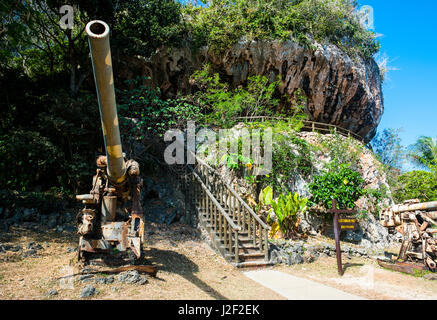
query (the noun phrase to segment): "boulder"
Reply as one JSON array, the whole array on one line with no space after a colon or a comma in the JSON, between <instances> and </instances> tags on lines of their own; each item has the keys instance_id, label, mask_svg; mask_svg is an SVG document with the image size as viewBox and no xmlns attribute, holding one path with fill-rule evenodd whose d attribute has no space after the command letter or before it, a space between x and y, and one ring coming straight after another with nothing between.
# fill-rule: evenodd
<instances>
[{"instance_id":1,"label":"boulder","mask_svg":"<svg viewBox=\"0 0 437 320\"><path fill-rule=\"evenodd\" d=\"M58 295L58 291L54 289L52 289L47 292L47 296L54 296Z\"/></svg>"},{"instance_id":2,"label":"boulder","mask_svg":"<svg viewBox=\"0 0 437 320\"><path fill-rule=\"evenodd\" d=\"M141 276L138 271L134 270L130 271L128 271L120 273L116 278L117 282L120 282L128 284L136 284L143 285L147 283L148 281L146 277L145 276Z\"/></svg>"},{"instance_id":3,"label":"boulder","mask_svg":"<svg viewBox=\"0 0 437 320\"><path fill-rule=\"evenodd\" d=\"M29 209L30 208L26 208L22 210L22 220L26 222L35 222L39 220L39 214L38 210L33 208Z\"/></svg>"},{"instance_id":4,"label":"boulder","mask_svg":"<svg viewBox=\"0 0 437 320\"><path fill-rule=\"evenodd\" d=\"M290 260L291 264L302 264L304 262L304 258L298 253L292 253L290 257Z\"/></svg>"},{"instance_id":5,"label":"boulder","mask_svg":"<svg viewBox=\"0 0 437 320\"><path fill-rule=\"evenodd\" d=\"M425 275L422 277L428 280L437 280L437 274L433 273L430 273Z\"/></svg>"},{"instance_id":6,"label":"boulder","mask_svg":"<svg viewBox=\"0 0 437 320\"><path fill-rule=\"evenodd\" d=\"M81 292L80 297L83 298L87 298L92 296L96 294L97 294L97 292L96 288L91 285L87 285Z\"/></svg>"},{"instance_id":7,"label":"boulder","mask_svg":"<svg viewBox=\"0 0 437 320\"><path fill-rule=\"evenodd\" d=\"M108 276L110 277L99 278L95 279L95 283L98 284L109 284L113 283L115 279L114 280L114 276Z\"/></svg>"}]
</instances>

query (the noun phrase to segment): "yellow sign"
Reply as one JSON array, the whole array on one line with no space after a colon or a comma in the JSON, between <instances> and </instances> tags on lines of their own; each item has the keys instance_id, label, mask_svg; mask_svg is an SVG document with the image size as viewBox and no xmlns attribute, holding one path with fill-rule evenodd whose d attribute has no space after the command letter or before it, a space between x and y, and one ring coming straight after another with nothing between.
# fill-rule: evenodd
<instances>
[{"instance_id":1,"label":"yellow sign","mask_svg":"<svg viewBox=\"0 0 437 320\"><path fill-rule=\"evenodd\" d=\"M343 229L349 229L354 230L355 228L355 226L353 225L341 225L340 228Z\"/></svg>"},{"instance_id":2,"label":"yellow sign","mask_svg":"<svg viewBox=\"0 0 437 320\"><path fill-rule=\"evenodd\" d=\"M357 226L357 220L354 218L342 218L337 220L341 230L356 230Z\"/></svg>"},{"instance_id":3,"label":"yellow sign","mask_svg":"<svg viewBox=\"0 0 437 320\"><path fill-rule=\"evenodd\" d=\"M356 219L339 219L338 222L341 223L356 223Z\"/></svg>"}]
</instances>

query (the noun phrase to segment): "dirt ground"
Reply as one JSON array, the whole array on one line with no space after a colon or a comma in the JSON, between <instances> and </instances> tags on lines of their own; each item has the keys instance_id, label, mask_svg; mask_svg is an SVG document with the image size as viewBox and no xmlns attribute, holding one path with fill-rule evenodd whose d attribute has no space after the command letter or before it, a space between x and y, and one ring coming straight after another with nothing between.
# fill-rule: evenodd
<instances>
[{"instance_id":1,"label":"dirt ground","mask_svg":"<svg viewBox=\"0 0 437 320\"><path fill-rule=\"evenodd\" d=\"M75 274L79 271L76 252L67 253L68 249L77 246L77 236L70 233L36 232L13 227L9 233L0 236L1 244L21 245L24 249L29 242L35 242L43 247L35 257L24 257L22 253L16 252L0 253L0 300L19 299L80 299L80 293L84 287L91 284L98 290L98 294L88 299L137 299L172 300L185 299L196 300L205 299L238 300L242 299L255 300L271 299L276 301L285 298L247 278L237 269L233 267L201 240L198 231L179 223L170 226L150 224L147 229L148 235L146 254L147 263L158 266L157 278L149 277L146 285L120 283L115 281L111 284L84 283L67 278L56 279L71 274ZM56 290L59 294L52 296L48 295L49 290Z\"/></svg>"},{"instance_id":2,"label":"dirt ground","mask_svg":"<svg viewBox=\"0 0 437 320\"><path fill-rule=\"evenodd\" d=\"M344 272L343 276L338 276L337 265L337 261L335 257L328 257L320 258L314 263L290 266L277 266L273 269L311 280L369 299L374 300L433 300L437 299L437 281L429 280L416 276L401 273L381 268L376 261L369 259L354 257L349 260L346 256L342 256Z\"/></svg>"},{"instance_id":3,"label":"dirt ground","mask_svg":"<svg viewBox=\"0 0 437 320\"><path fill-rule=\"evenodd\" d=\"M158 267L157 278L149 277L146 285L120 283L116 281L110 284L99 284L77 281L78 276L60 279L58 278L78 273L77 252L68 252L77 245L77 236L73 233L58 233L53 231L43 230L36 232L21 228L11 228L11 232L0 234L0 242L4 245L21 245L24 250L20 252L8 251L0 254L0 300L23 299L81 299L80 294L83 288L91 284L97 289L98 293L89 299L125 299L170 300L186 299L195 300L205 299L236 300L284 300L282 296L254 282L228 263L202 240L198 231L185 225L177 223L170 226L151 224L147 226L146 260L148 264L152 264ZM274 266L272 269L302 277L370 299L437 299L437 282L388 270L383 269L373 260L354 257L350 259L344 255L343 259L345 274L341 277L337 275L336 257L321 257L316 262L290 266ZM26 247L29 242L34 242L41 246L36 256L25 257ZM49 290L57 290L57 295L48 295ZM94 277L103 277L108 276L100 274Z\"/></svg>"}]
</instances>

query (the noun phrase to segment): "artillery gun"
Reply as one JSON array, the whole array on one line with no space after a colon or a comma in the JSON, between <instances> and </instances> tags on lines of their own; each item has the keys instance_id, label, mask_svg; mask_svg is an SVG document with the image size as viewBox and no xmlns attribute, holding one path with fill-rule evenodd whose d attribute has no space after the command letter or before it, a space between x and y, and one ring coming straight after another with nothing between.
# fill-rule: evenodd
<instances>
[{"instance_id":1,"label":"artillery gun","mask_svg":"<svg viewBox=\"0 0 437 320\"><path fill-rule=\"evenodd\" d=\"M380 213L380 221L381 225L387 228L395 229L402 234L403 238L402 244L397 259L392 263L386 263L380 260L378 262L381 266L409 273L415 273L412 269L427 270L435 272L437 263L437 241L436 237L437 233L437 201L420 203L420 200L406 200L403 204L391 206Z\"/></svg>"},{"instance_id":2,"label":"artillery gun","mask_svg":"<svg viewBox=\"0 0 437 320\"><path fill-rule=\"evenodd\" d=\"M111 54L109 42L109 26L103 21L96 20L89 22L86 26L86 33L88 37L103 132L106 155L102 155L97 158L97 171L92 183L92 188L89 194L77 195L76 199L83 202L84 207L77 216L79 240L79 259L86 261L92 253L127 252L130 257L137 261L141 258L145 232L144 227L144 215L139 200L141 184L139 164L133 160L127 160L122 150L115 96Z\"/></svg>"}]
</instances>

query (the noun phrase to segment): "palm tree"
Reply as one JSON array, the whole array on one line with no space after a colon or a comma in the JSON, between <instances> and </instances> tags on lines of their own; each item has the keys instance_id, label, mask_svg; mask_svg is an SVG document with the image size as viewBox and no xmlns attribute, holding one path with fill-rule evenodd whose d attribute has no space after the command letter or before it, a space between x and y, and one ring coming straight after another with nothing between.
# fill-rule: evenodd
<instances>
[{"instance_id":1,"label":"palm tree","mask_svg":"<svg viewBox=\"0 0 437 320\"><path fill-rule=\"evenodd\" d=\"M432 165L437 165L437 140L430 137L421 136L416 143L411 146L410 149L409 155L413 162L419 166L428 168Z\"/></svg>"}]
</instances>

